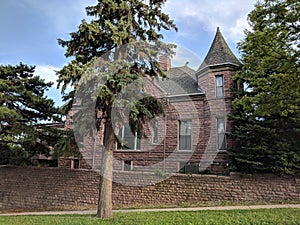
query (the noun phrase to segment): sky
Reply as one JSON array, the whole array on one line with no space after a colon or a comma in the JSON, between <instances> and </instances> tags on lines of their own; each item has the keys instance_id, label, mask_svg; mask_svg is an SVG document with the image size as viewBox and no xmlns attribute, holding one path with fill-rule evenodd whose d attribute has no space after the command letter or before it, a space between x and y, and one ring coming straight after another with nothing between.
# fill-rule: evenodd
<instances>
[{"instance_id":1,"label":"sky","mask_svg":"<svg viewBox=\"0 0 300 225\"><path fill-rule=\"evenodd\" d=\"M56 79L55 70L59 70L71 60L64 56L65 49L58 45L57 38L69 40L69 33L76 31L82 19L87 19L85 12L85 7L91 5L95 5L98 0L0 0L0 65L15 65L21 62L28 65L36 65L36 74L47 81L51 81L55 83L55 87L51 88L47 94L50 98L54 99L57 105L61 105L60 92L56 87ZM186 61L181 57L187 54L192 55L194 60L189 65L194 68L197 68L205 57L213 40L217 27L219 27L223 35L229 46L239 59L240 55L236 48L237 43L243 39L244 35L243 31L249 27L247 20L248 13L254 9L255 0L168 0L164 6L164 10L174 21L178 28L178 32L173 31L169 32L164 32L164 41L177 44L179 49L178 56L173 65L179 66L181 62L183 66Z\"/></svg>"}]
</instances>

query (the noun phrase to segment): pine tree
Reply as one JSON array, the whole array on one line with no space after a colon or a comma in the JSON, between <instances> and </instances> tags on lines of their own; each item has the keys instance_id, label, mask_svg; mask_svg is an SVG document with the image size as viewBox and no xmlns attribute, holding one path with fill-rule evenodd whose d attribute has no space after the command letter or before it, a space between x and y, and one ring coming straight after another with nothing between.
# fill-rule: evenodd
<instances>
[{"instance_id":1,"label":"pine tree","mask_svg":"<svg viewBox=\"0 0 300 225\"><path fill-rule=\"evenodd\" d=\"M1 120L0 127L0 140L1 144L0 153L0 163L3 164L26 165L30 163L30 157L36 153L42 153L49 155L50 147L48 146L52 145L54 140L51 136L47 135L50 128L45 127L45 121L51 121L54 119L58 119L58 109L54 107L54 103L53 100L46 98L44 94L52 85L52 83L47 83L39 77L34 75L34 71L35 67L25 65L21 63L15 66L8 65L4 66L0 65L0 116Z\"/></svg>"},{"instance_id":2,"label":"pine tree","mask_svg":"<svg viewBox=\"0 0 300 225\"><path fill-rule=\"evenodd\" d=\"M300 25L300 5L299 1L293 0L265 0L257 3L254 10L250 13L248 18L252 29L245 31L245 39L239 43L238 47L242 54L242 61L243 65L242 70L236 74L235 79L244 84L244 89L240 95L233 103L233 112L231 117L235 125L232 135L237 141L237 145L228 152L232 161L233 165L237 167L239 171L255 173L268 173L298 175L300 174L300 77L299 63L300 49L299 39Z\"/></svg>"},{"instance_id":3,"label":"pine tree","mask_svg":"<svg viewBox=\"0 0 300 225\"><path fill-rule=\"evenodd\" d=\"M95 18L89 22L83 20L79 27L77 32L71 33L71 39L67 41L59 39L59 44L66 48L66 57L74 57L74 60L58 72L59 78L59 82L64 92L68 84L74 87L74 91L66 95L64 99L69 99L69 107L74 100L75 92L80 92L83 96L90 91L84 88L90 86L90 84L97 83L99 78L88 79L86 71L90 64L95 62L95 57L103 57L104 53L108 52L113 53L113 63L107 62L107 67L113 67L116 72L106 76L106 80L105 84L98 93L96 100L95 110L102 115L97 124L97 130L103 120L105 124L104 133L104 141L105 151L102 165L99 189L98 211L97 216L103 218L111 217L112 213L112 165L113 151L116 145L116 139L111 115L116 96L122 92L126 86L137 81L146 74L150 76L155 76L164 75L158 63L148 58L139 61L135 63L129 62L123 64L123 55L122 46L141 41L149 42L160 41L163 37L160 30L177 29L174 23L170 20L169 16L162 12L162 7L166 0L150 0L147 2L140 0L98 0L97 5L86 7L87 15ZM130 124L133 131L137 131L141 129L142 125L148 118L163 112L161 103L155 98L149 96L137 101L132 102L129 100L118 103L126 107L130 110ZM167 45L163 52L170 52ZM83 81L84 85L80 87L79 81ZM133 57L136 52L129 52ZM84 101L85 106L90 102ZM130 51L136 48L133 46ZM145 52L146 56L150 52ZM138 86L138 90L143 86Z\"/></svg>"}]
</instances>

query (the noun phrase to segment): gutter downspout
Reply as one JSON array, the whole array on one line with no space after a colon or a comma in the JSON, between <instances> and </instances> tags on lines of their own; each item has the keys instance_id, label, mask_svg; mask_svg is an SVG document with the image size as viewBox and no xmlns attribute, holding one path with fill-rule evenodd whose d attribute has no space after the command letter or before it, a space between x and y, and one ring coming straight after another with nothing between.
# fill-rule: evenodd
<instances>
[{"instance_id":1,"label":"gutter downspout","mask_svg":"<svg viewBox=\"0 0 300 225\"><path fill-rule=\"evenodd\" d=\"M166 152L166 131L167 127L166 122L166 114L164 117L164 137L163 152L163 171L164 173L166 169L165 154L166 156L165 150Z\"/></svg>"}]
</instances>

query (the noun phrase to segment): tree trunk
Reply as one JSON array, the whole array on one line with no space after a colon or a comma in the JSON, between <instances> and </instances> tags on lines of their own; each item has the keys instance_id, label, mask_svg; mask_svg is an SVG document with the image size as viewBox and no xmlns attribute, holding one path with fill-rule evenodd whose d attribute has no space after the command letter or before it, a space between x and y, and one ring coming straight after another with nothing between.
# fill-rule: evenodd
<instances>
[{"instance_id":1,"label":"tree trunk","mask_svg":"<svg viewBox=\"0 0 300 225\"><path fill-rule=\"evenodd\" d=\"M103 151L103 157L102 164L100 181L99 186L99 191L98 204L97 217L102 218L108 218L112 217L112 179L113 173L112 175L113 167L113 153L115 146L115 137L114 132L111 121L109 120L105 122L104 141L104 145L105 147Z\"/></svg>"}]
</instances>

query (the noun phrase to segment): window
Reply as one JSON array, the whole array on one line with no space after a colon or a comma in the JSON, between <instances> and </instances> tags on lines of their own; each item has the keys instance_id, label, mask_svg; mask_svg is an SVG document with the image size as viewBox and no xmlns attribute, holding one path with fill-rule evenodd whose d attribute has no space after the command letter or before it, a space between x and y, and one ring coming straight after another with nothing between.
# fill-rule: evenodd
<instances>
[{"instance_id":1,"label":"window","mask_svg":"<svg viewBox=\"0 0 300 225\"><path fill-rule=\"evenodd\" d=\"M137 150L139 150L141 147L141 136L136 133L138 132L132 133L129 124L125 124L122 128L119 133L119 138L118 149Z\"/></svg>"},{"instance_id":2,"label":"window","mask_svg":"<svg viewBox=\"0 0 300 225\"><path fill-rule=\"evenodd\" d=\"M157 144L158 142L158 121L155 119L151 121L152 137L152 142L153 144Z\"/></svg>"},{"instance_id":3,"label":"window","mask_svg":"<svg viewBox=\"0 0 300 225\"><path fill-rule=\"evenodd\" d=\"M70 162L70 168L73 169L79 169L80 163L79 164L79 159L71 159Z\"/></svg>"},{"instance_id":4,"label":"window","mask_svg":"<svg viewBox=\"0 0 300 225\"><path fill-rule=\"evenodd\" d=\"M74 169L78 169L79 167L79 159L74 159Z\"/></svg>"},{"instance_id":5,"label":"window","mask_svg":"<svg viewBox=\"0 0 300 225\"><path fill-rule=\"evenodd\" d=\"M199 172L199 165L197 164L184 163L180 162L179 168L180 167L179 173L194 174L198 174Z\"/></svg>"},{"instance_id":6,"label":"window","mask_svg":"<svg viewBox=\"0 0 300 225\"><path fill-rule=\"evenodd\" d=\"M220 76L216 76L216 97L224 97L224 88L223 81L223 77L221 74Z\"/></svg>"},{"instance_id":7,"label":"window","mask_svg":"<svg viewBox=\"0 0 300 225\"><path fill-rule=\"evenodd\" d=\"M179 121L179 150L191 150L192 148L191 144L192 132L192 122L190 121Z\"/></svg>"},{"instance_id":8,"label":"window","mask_svg":"<svg viewBox=\"0 0 300 225\"><path fill-rule=\"evenodd\" d=\"M66 122L68 126L72 126L73 124L73 116L70 116L69 119L66 120Z\"/></svg>"},{"instance_id":9,"label":"window","mask_svg":"<svg viewBox=\"0 0 300 225\"><path fill-rule=\"evenodd\" d=\"M124 161L124 171L131 171L132 169L132 162L130 161Z\"/></svg>"},{"instance_id":10,"label":"window","mask_svg":"<svg viewBox=\"0 0 300 225\"><path fill-rule=\"evenodd\" d=\"M240 86L238 81L236 80L234 80L233 83L233 87L234 91L239 90L239 88Z\"/></svg>"},{"instance_id":11,"label":"window","mask_svg":"<svg viewBox=\"0 0 300 225\"><path fill-rule=\"evenodd\" d=\"M225 127L225 119L223 118L218 118L217 121L217 131L218 150L226 150L226 144Z\"/></svg>"}]
</instances>

